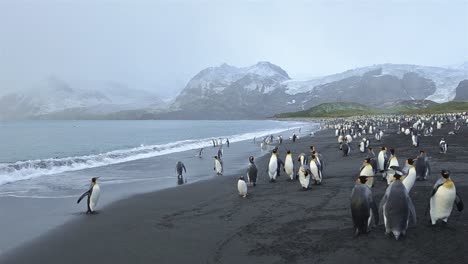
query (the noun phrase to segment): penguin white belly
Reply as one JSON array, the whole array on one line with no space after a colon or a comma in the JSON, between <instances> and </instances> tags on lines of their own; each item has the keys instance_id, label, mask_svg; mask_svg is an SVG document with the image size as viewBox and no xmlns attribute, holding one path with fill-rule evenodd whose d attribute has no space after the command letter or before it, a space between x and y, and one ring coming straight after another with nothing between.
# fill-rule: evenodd
<instances>
[{"instance_id":1,"label":"penguin white belly","mask_svg":"<svg viewBox=\"0 0 468 264\"><path fill-rule=\"evenodd\" d=\"M430 201L430 211L431 221L433 225L439 220L443 220L446 222L451 213L456 196L456 192L455 187L449 189L441 185Z\"/></svg>"},{"instance_id":2,"label":"penguin white belly","mask_svg":"<svg viewBox=\"0 0 468 264\"><path fill-rule=\"evenodd\" d=\"M394 170L390 169L389 169L387 173L387 182L389 186L392 181L393 181L393 175L395 174ZM389 168L391 168L393 166L399 166L399 162L398 162L397 158L392 158L389 163L388 169Z\"/></svg>"},{"instance_id":3,"label":"penguin white belly","mask_svg":"<svg viewBox=\"0 0 468 264\"><path fill-rule=\"evenodd\" d=\"M374 173L373 169L371 165L367 165L361 170L360 175L361 176L367 176L369 177L366 182L366 185L372 188L374 183Z\"/></svg>"},{"instance_id":4,"label":"penguin white belly","mask_svg":"<svg viewBox=\"0 0 468 264\"><path fill-rule=\"evenodd\" d=\"M94 211L98 202L100 195L100 188L98 184L95 184L93 187L92 193L91 194L89 208L90 206L91 211Z\"/></svg>"},{"instance_id":5,"label":"penguin white belly","mask_svg":"<svg viewBox=\"0 0 468 264\"><path fill-rule=\"evenodd\" d=\"M215 165L216 171L218 174L222 174L222 166L219 160L215 160Z\"/></svg>"},{"instance_id":6,"label":"penguin white belly","mask_svg":"<svg viewBox=\"0 0 468 264\"><path fill-rule=\"evenodd\" d=\"M405 131L405 135L409 135L411 133L410 129L406 129Z\"/></svg>"},{"instance_id":7,"label":"penguin white belly","mask_svg":"<svg viewBox=\"0 0 468 264\"><path fill-rule=\"evenodd\" d=\"M289 179L293 180L294 175L294 165L291 156L288 156L285 161L285 163L284 167L286 174L291 178Z\"/></svg>"},{"instance_id":8,"label":"penguin white belly","mask_svg":"<svg viewBox=\"0 0 468 264\"><path fill-rule=\"evenodd\" d=\"M413 146L417 146L418 145L417 140L417 136L416 135L412 135L412 140Z\"/></svg>"},{"instance_id":9,"label":"penguin white belly","mask_svg":"<svg viewBox=\"0 0 468 264\"><path fill-rule=\"evenodd\" d=\"M348 135L346 135L346 140L347 138L348 143L351 143L353 139L352 136Z\"/></svg>"},{"instance_id":10,"label":"penguin white belly","mask_svg":"<svg viewBox=\"0 0 468 264\"><path fill-rule=\"evenodd\" d=\"M310 181L310 176L306 176L302 171L301 169L299 172L299 181L302 187L304 188L308 188Z\"/></svg>"},{"instance_id":11,"label":"penguin white belly","mask_svg":"<svg viewBox=\"0 0 468 264\"><path fill-rule=\"evenodd\" d=\"M320 183L321 182L321 178L319 173L317 165L316 165L315 161L311 161L309 166L311 171L314 178L317 182L318 183Z\"/></svg>"},{"instance_id":12,"label":"penguin white belly","mask_svg":"<svg viewBox=\"0 0 468 264\"><path fill-rule=\"evenodd\" d=\"M338 138L338 143L342 143L343 141L343 136L340 135Z\"/></svg>"},{"instance_id":13,"label":"penguin white belly","mask_svg":"<svg viewBox=\"0 0 468 264\"><path fill-rule=\"evenodd\" d=\"M276 156L273 155L270 159L269 165L269 169L268 171L270 179L271 179L275 180L277 175L277 169L278 163L277 165L277 160Z\"/></svg>"},{"instance_id":14,"label":"penguin white belly","mask_svg":"<svg viewBox=\"0 0 468 264\"><path fill-rule=\"evenodd\" d=\"M364 153L365 151L365 143L361 141L359 145L359 149L361 153Z\"/></svg>"},{"instance_id":15,"label":"penguin white belly","mask_svg":"<svg viewBox=\"0 0 468 264\"><path fill-rule=\"evenodd\" d=\"M239 193L239 195L244 196L248 195L247 194L247 186L246 182L242 180L238 180L238 184L237 185Z\"/></svg>"},{"instance_id":16,"label":"penguin white belly","mask_svg":"<svg viewBox=\"0 0 468 264\"><path fill-rule=\"evenodd\" d=\"M385 169L384 166L385 161L384 156L384 152L380 152L378 156L378 170L380 170L380 171Z\"/></svg>"},{"instance_id":17,"label":"penguin white belly","mask_svg":"<svg viewBox=\"0 0 468 264\"><path fill-rule=\"evenodd\" d=\"M409 193L413 186L416 180L416 172L414 167L413 167L409 169L408 174L403 180L402 182L406 189L408 193Z\"/></svg>"}]
</instances>

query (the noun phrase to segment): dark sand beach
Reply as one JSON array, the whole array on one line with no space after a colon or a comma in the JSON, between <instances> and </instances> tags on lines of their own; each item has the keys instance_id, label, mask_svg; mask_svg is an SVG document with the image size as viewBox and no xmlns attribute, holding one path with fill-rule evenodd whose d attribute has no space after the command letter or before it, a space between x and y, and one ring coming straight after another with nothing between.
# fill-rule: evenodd
<instances>
[{"instance_id":1,"label":"dark sand beach","mask_svg":"<svg viewBox=\"0 0 468 264\"><path fill-rule=\"evenodd\" d=\"M323 184L302 192L298 181L288 183L284 171L276 183L269 183L266 172L269 155L259 158L256 162L260 172L257 188L249 187L248 198L240 198L237 193L236 183L239 173L225 172L228 175L183 186L131 197L100 209L98 214L82 216L0 257L0 263L216 263L457 263L468 263L466 239L468 235L468 214L454 210L447 226L431 227L425 213L433 184L439 176L440 169L450 169L458 192L468 201L467 173L468 145L467 130L456 136L447 136L448 129L436 130L433 137L421 137L421 146L417 148L411 147L411 137L395 134L394 129L389 129L380 144L369 137L376 153L382 144L395 149L401 165L406 158L417 156L419 149L424 149L431 158L432 174L427 182L417 182L410 193L418 215L417 225L409 228L407 236L398 241L385 235L382 223L368 234L354 237L349 206L349 196L365 154L358 153L357 141L352 141L353 150L350 157L342 157L333 131L327 130L316 133L315 137L300 138L296 143L285 141L279 148L279 155L283 160L287 149L291 150L296 158L301 152L308 153L309 145L315 145L325 158L325 164ZM378 180L373 190L375 199L379 203L387 184ZM439 154L438 145L441 135L445 136L449 149L447 155ZM246 168L239 168L240 173Z\"/></svg>"}]
</instances>

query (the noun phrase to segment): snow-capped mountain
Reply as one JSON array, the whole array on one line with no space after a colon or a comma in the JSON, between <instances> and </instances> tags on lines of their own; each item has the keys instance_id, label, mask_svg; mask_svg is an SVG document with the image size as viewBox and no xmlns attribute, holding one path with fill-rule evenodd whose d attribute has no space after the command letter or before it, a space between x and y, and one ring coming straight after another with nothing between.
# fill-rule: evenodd
<instances>
[{"instance_id":1,"label":"snow-capped mountain","mask_svg":"<svg viewBox=\"0 0 468 264\"><path fill-rule=\"evenodd\" d=\"M305 81L298 81L290 80L283 83L287 88L287 94L295 94L310 91L316 87L328 83L337 81L354 76L362 76L366 73L378 69L382 69L382 75L388 75L395 76L401 79L407 73L416 73L422 77L432 80L436 84L436 89L434 93L430 95L425 99L441 103L453 100L455 93L455 89L460 81L468 78L468 69L462 67L452 68L445 68L437 67L402 64L379 64L371 66L358 68L339 73Z\"/></svg>"},{"instance_id":2,"label":"snow-capped mountain","mask_svg":"<svg viewBox=\"0 0 468 264\"><path fill-rule=\"evenodd\" d=\"M33 88L15 92L11 92L0 97L0 118L26 118L46 115L63 111L73 111L91 114L103 114L118 111L154 107L165 104L155 96L149 92L130 89L122 85L115 83L91 83L72 86L64 81L55 77L49 77L44 82Z\"/></svg>"}]
</instances>

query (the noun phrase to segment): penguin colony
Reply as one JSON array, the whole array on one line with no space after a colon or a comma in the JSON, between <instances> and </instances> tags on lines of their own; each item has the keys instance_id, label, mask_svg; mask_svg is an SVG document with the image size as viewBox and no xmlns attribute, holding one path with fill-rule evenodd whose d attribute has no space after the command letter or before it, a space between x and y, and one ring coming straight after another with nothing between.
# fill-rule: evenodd
<instances>
[{"instance_id":1,"label":"penguin colony","mask_svg":"<svg viewBox=\"0 0 468 264\"><path fill-rule=\"evenodd\" d=\"M434 129L440 130L446 124L455 123L454 131L450 131L448 135L456 135L461 128L462 124L468 124L468 113L459 113L456 114L422 115L416 116L376 116L344 120L340 119L328 121L321 125L320 129L333 129L344 158L352 155L352 141L357 142L357 148L361 154L366 154L357 176L350 198L350 206L355 235L368 233L373 226L384 223L386 235L393 235L396 240L406 235L409 226L416 223L416 211L411 198L411 190L417 181L427 181L431 175L430 160L424 150L420 150L417 156L406 159L402 167L399 162L397 150L386 146L381 147L376 156L370 142L371 138L380 143L385 141L385 131L381 128L389 128L390 123L398 126L397 134L404 137L409 136L408 144L416 148L420 148L420 136L432 136ZM304 191L319 187L323 180L323 170L325 166L325 158L314 146L310 146L309 153L300 153L295 157L288 149L284 161L278 156L278 145L272 151L266 170L270 183L276 183L282 167L288 181L293 182L298 180L300 189ZM461 198L457 191L449 170L442 170L432 190L427 210L429 214L431 224L435 225L440 221L446 224L455 204L458 211L462 211L464 206ZM248 186L257 186L258 169L252 155L245 173L237 179L237 190L240 196L244 198L248 196ZM92 178L90 189L78 199L78 203L87 196L87 213L94 213L100 194L100 189L96 178ZM220 146L217 154L214 158L214 170L218 176L223 174L223 140L212 139L213 147ZM379 178L388 186L378 206L373 196L372 189ZM260 144L262 150L271 144L277 143L281 144L283 140L281 136L276 137L272 135L264 138ZM182 162L178 161L176 165L178 184L184 184L183 172L187 170ZM448 145L445 139L441 138L439 144L440 154L446 154L448 150ZM290 138L294 142L298 141L299 136L294 132ZM203 149L196 156L201 157Z\"/></svg>"}]
</instances>

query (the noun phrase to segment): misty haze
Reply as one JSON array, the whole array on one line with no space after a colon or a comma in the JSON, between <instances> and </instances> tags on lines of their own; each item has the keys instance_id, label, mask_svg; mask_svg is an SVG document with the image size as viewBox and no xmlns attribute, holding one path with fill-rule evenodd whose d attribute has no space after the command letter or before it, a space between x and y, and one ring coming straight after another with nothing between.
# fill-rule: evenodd
<instances>
[{"instance_id":1,"label":"misty haze","mask_svg":"<svg viewBox=\"0 0 468 264\"><path fill-rule=\"evenodd\" d=\"M367 1L247 0L111 0L107 1L49 0L28 1L0 0L0 205L1 213L0 263L143 263L344 263L463 263L468 217L463 211L463 197L468 196L468 151L468 0Z\"/></svg>"}]
</instances>

